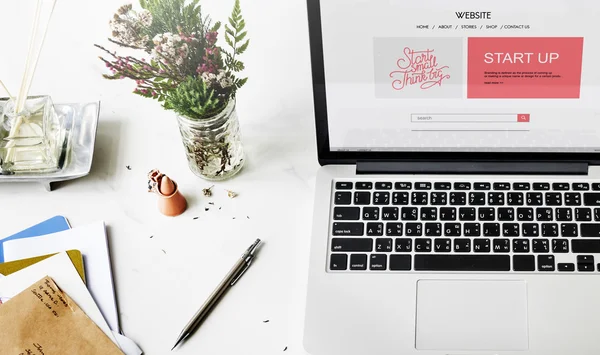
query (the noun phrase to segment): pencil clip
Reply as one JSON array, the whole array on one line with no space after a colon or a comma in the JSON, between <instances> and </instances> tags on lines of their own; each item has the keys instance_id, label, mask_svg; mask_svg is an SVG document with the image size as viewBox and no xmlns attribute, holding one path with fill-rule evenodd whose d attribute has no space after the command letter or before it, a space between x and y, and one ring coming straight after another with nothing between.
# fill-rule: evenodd
<instances>
[{"instance_id":1,"label":"pencil clip","mask_svg":"<svg viewBox=\"0 0 600 355\"><path fill-rule=\"evenodd\" d=\"M245 267L236 278L232 281L231 286L233 286L241 277L248 269L249 268L252 261L253 260L250 260Z\"/></svg>"}]
</instances>

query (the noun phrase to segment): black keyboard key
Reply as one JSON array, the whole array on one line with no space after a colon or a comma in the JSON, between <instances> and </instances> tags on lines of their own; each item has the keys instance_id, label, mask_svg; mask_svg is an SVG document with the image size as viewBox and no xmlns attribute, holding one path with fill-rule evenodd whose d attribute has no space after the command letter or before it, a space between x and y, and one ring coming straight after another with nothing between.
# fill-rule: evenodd
<instances>
[{"instance_id":1,"label":"black keyboard key","mask_svg":"<svg viewBox=\"0 0 600 355\"><path fill-rule=\"evenodd\" d=\"M545 223L543 224L542 225L542 236L547 237L558 237L559 235L559 228L558 224L554 223Z\"/></svg>"},{"instance_id":2,"label":"black keyboard key","mask_svg":"<svg viewBox=\"0 0 600 355\"><path fill-rule=\"evenodd\" d=\"M484 223L483 226L483 235L487 237L496 237L500 236L500 224L498 223Z\"/></svg>"},{"instance_id":3,"label":"black keyboard key","mask_svg":"<svg viewBox=\"0 0 600 355\"><path fill-rule=\"evenodd\" d=\"M524 205L524 194L519 192L511 192L507 193L507 204L511 206L520 206Z\"/></svg>"},{"instance_id":4,"label":"black keyboard key","mask_svg":"<svg viewBox=\"0 0 600 355\"><path fill-rule=\"evenodd\" d=\"M594 211L594 220L596 221L600 221L600 208L595 208Z\"/></svg>"},{"instance_id":5,"label":"black keyboard key","mask_svg":"<svg viewBox=\"0 0 600 355\"><path fill-rule=\"evenodd\" d=\"M459 223L445 223L444 226L444 235L447 236L456 237L461 236L461 224Z\"/></svg>"},{"instance_id":6,"label":"black keyboard key","mask_svg":"<svg viewBox=\"0 0 600 355\"><path fill-rule=\"evenodd\" d=\"M502 192L492 192L488 193L488 204L492 206L501 206L505 204L505 194Z\"/></svg>"},{"instance_id":7,"label":"black keyboard key","mask_svg":"<svg viewBox=\"0 0 600 355\"><path fill-rule=\"evenodd\" d=\"M467 182L458 182L454 183L454 189L457 190L470 190L471 188L471 183Z\"/></svg>"},{"instance_id":8,"label":"black keyboard key","mask_svg":"<svg viewBox=\"0 0 600 355\"><path fill-rule=\"evenodd\" d=\"M600 239L571 239L571 248L573 253L600 253Z\"/></svg>"},{"instance_id":9,"label":"black keyboard key","mask_svg":"<svg viewBox=\"0 0 600 355\"><path fill-rule=\"evenodd\" d=\"M432 245L431 244L431 239L420 238L416 238L414 242L415 246L414 250L416 251L414 252L431 252Z\"/></svg>"},{"instance_id":10,"label":"black keyboard key","mask_svg":"<svg viewBox=\"0 0 600 355\"><path fill-rule=\"evenodd\" d=\"M582 202L582 200L581 193L565 193L564 197L564 201L566 206L580 206Z\"/></svg>"},{"instance_id":11,"label":"black keyboard key","mask_svg":"<svg viewBox=\"0 0 600 355\"><path fill-rule=\"evenodd\" d=\"M406 221L409 220L411 221L418 220L418 209L415 207L402 207L401 210L401 219Z\"/></svg>"},{"instance_id":12,"label":"black keyboard key","mask_svg":"<svg viewBox=\"0 0 600 355\"><path fill-rule=\"evenodd\" d=\"M332 254L330 257L330 270L338 271L347 270L348 264L348 255L346 254Z\"/></svg>"},{"instance_id":13,"label":"black keyboard key","mask_svg":"<svg viewBox=\"0 0 600 355\"><path fill-rule=\"evenodd\" d=\"M385 254L372 254L370 257L370 270L377 271L385 271L387 268L387 255Z\"/></svg>"},{"instance_id":14,"label":"black keyboard key","mask_svg":"<svg viewBox=\"0 0 600 355\"><path fill-rule=\"evenodd\" d=\"M442 224L440 223L425 223L425 236L432 237L437 237L442 235Z\"/></svg>"},{"instance_id":15,"label":"black keyboard key","mask_svg":"<svg viewBox=\"0 0 600 355\"><path fill-rule=\"evenodd\" d=\"M398 220L399 218L399 209L396 207L385 207L383 208L382 209L382 220Z\"/></svg>"},{"instance_id":16,"label":"black keyboard key","mask_svg":"<svg viewBox=\"0 0 600 355\"><path fill-rule=\"evenodd\" d=\"M480 221L491 221L495 220L495 208L481 207L478 210L478 216Z\"/></svg>"},{"instance_id":17,"label":"black keyboard key","mask_svg":"<svg viewBox=\"0 0 600 355\"><path fill-rule=\"evenodd\" d=\"M371 252L373 248L373 240L370 238L332 238L332 251L337 252Z\"/></svg>"},{"instance_id":18,"label":"black keyboard key","mask_svg":"<svg viewBox=\"0 0 600 355\"><path fill-rule=\"evenodd\" d=\"M405 235L411 237L415 237L422 236L423 232L423 228L422 223L406 223L405 230Z\"/></svg>"},{"instance_id":19,"label":"black keyboard key","mask_svg":"<svg viewBox=\"0 0 600 355\"><path fill-rule=\"evenodd\" d=\"M562 194L560 193L546 193L545 196L545 201L547 206L558 206L562 205Z\"/></svg>"},{"instance_id":20,"label":"black keyboard key","mask_svg":"<svg viewBox=\"0 0 600 355\"><path fill-rule=\"evenodd\" d=\"M467 199L466 193L464 192L451 192L450 195L449 202L450 200L450 205L466 205Z\"/></svg>"},{"instance_id":21,"label":"black keyboard key","mask_svg":"<svg viewBox=\"0 0 600 355\"><path fill-rule=\"evenodd\" d=\"M577 267L578 271L581 272L591 272L595 271L595 268L593 264L578 264Z\"/></svg>"},{"instance_id":22,"label":"black keyboard key","mask_svg":"<svg viewBox=\"0 0 600 355\"><path fill-rule=\"evenodd\" d=\"M477 190L490 190L491 188L491 184L489 183L475 183L474 185L474 189Z\"/></svg>"},{"instance_id":23,"label":"black keyboard key","mask_svg":"<svg viewBox=\"0 0 600 355\"><path fill-rule=\"evenodd\" d=\"M570 208L556 208L555 210L556 220L559 221L571 221L573 220L572 209Z\"/></svg>"},{"instance_id":24,"label":"black keyboard key","mask_svg":"<svg viewBox=\"0 0 600 355\"><path fill-rule=\"evenodd\" d=\"M552 186L553 190L562 191L568 191L570 188L568 183L553 183Z\"/></svg>"},{"instance_id":25,"label":"black keyboard key","mask_svg":"<svg viewBox=\"0 0 600 355\"><path fill-rule=\"evenodd\" d=\"M510 241L511 240L502 238L503 239L494 239L493 242L493 251L496 253L506 253L510 252Z\"/></svg>"},{"instance_id":26,"label":"black keyboard key","mask_svg":"<svg viewBox=\"0 0 600 355\"><path fill-rule=\"evenodd\" d=\"M356 182L356 189L361 190L369 190L373 188L373 183L371 182Z\"/></svg>"},{"instance_id":27,"label":"black keyboard key","mask_svg":"<svg viewBox=\"0 0 600 355\"><path fill-rule=\"evenodd\" d=\"M464 228L463 235L467 237L477 237L481 236L481 225L478 223L464 223L463 230Z\"/></svg>"},{"instance_id":28,"label":"black keyboard key","mask_svg":"<svg viewBox=\"0 0 600 355\"><path fill-rule=\"evenodd\" d=\"M539 206L543 205L543 194L541 193L536 192L534 193L527 193L526 196L526 201L527 205L532 206Z\"/></svg>"},{"instance_id":29,"label":"black keyboard key","mask_svg":"<svg viewBox=\"0 0 600 355\"><path fill-rule=\"evenodd\" d=\"M549 191L550 189L550 184L548 183L534 183L533 185L533 189L539 191Z\"/></svg>"},{"instance_id":30,"label":"black keyboard key","mask_svg":"<svg viewBox=\"0 0 600 355\"><path fill-rule=\"evenodd\" d=\"M516 253L529 253L530 249L530 240L528 239L522 238L512 239L513 248L513 252Z\"/></svg>"},{"instance_id":31,"label":"black keyboard key","mask_svg":"<svg viewBox=\"0 0 600 355\"><path fill-rule=\"evenodd\" d=\"M494 183L493 186L494 190L510 190L510 183L501 182L499 183Z\"/></svg>"},{"instance_id":32,"label":"black keyboard key","mask_svg":"<svg viewBox=\"0 0 600 355\"><path fill-rule=\"evenodd\" d=\"M532 241L532 248L534 253L549 253L549 243L547 239L535 239L533 240Z\"/></svg>"},{"instance_id":33,"label":"black keyboard key","mask_svg":"<svg viewBox=\"0 0 600 355\"><path fill-rule=\"evenodd\" d=\"M553 210L550 208L536 208L536 217L537 221L552 221L553 219Z\"/></svg>"},{"instance_id":34,"label":"black keyboard key","mask_svg":"<svg viewBox=\"0 0 600 355\"><path fill-rule=\"evenodd\" d=\"M448 201L448 194L445 192L432 192L430 197L430 201L431 205L446 205Z\"/></svg>"},{"instance_id":35,"label":"black keyboard key","mask_svg":"<svg viewBox=\"0 0 600 355\"><path fill-rule=\"evenodd\" d=\"M553 239L552 242L552 252L555 253L568 253L569 251L569 240L565 239Z\"/></svg>"},{"instance_id":36,"label":"black keyboard key","mask_svg":"<svg viewBox=\"0 0 600 355\"><path fill-rule=\"evenodd\" d=\"M471 207L464 207L459 209L459 219L462 221L475 221L477 216L476 213L476 209Z\"/></svg>"},{"instance_id":37,"label":"black keyboard key","mask_svg":"<svg viewBox=\"0 0 600 355\"><path fill-rule=\"evenodd\" d=\"M538 224L532 223L523 223L522 226L522 235L525 237L538 237L539 235L539 228Z\"/></svg>"},{"instance_id":38,"label":"black keyboard key","mask_svg":"<svg viewBox=\"0 0 600 355\"><path fill-rule=\"evenodd\" d=\"M373 193L373 204L376 205L388 205L390 202L390 193L388 192L377 192Z\"/></svg>"},{"instance_id":39,"label":"black keyboard key","mask_svg":"<svg viewBox=\"0 0 600 355\"><path fill-rule=\"evenodd\" d=\"M473 249L475 253L489 253L491 249L490 243L490 239L476 239L472 242L474 243L474 247Z\"/></svg>"},{"instance_id":40,"label":"black keyboard key","mask_svg":"<svg viewBox=\"0 0 600 355\"><path fill-rule=\"evenodd\" d=\"M515 219L515 212L514 208L499 208L498 211L498 220L501 221L514 221Z\"/></svg>"},{"instance_id":41,"label":"black keyboard key","mask_svg":"<svg viewBox=\"0 0 600 355\"><path fill-rule=\"evenodd\" d=\"M392 195L392 204L395 205L408 205L409 203L409 196L408 192L394 192Z\"/></svg>"},{"instance_id":42,"label":"black keyboard key","mask_svg":"<svg viewBox=\"0 0 600 355\"><path fill-rule=\"evenodd\" d=\"M518 208L517 211L517 217L518 221L533 221L534 219L534 210L531 208Z\"/></svg>"},{"instance_id":43,"label":"black keyboard key","mask_svg":"<svg viewBox=\"0 0 600 355\"><path fill-rule=\"evenodd\" d=\"M415 190L431 190L432 186L432 184L428 182L418 182L416 183L415 184Z\"/></svg>"},{"instance_id":44,"label":"black keyboard key","mask_svg":"<svg viewBox=\"0 0 600 355\"><path fill-rule=\"evenodd\" d=\"M486 201L486 197L485 193L481 192L472 192L470 193L469 194L469 204L472 205L485 205Z\"/></svg>"},{"instance_id":45,"label":"black keyboard key","mask_svg":"<svg viewBox=\"0 0 600 355\"><path fill-rule=\"evenodd\" d=\"M554 271L555 269L555 259L553 255L538 255L537 259L538 263L538 271Z\"/></svg>"},{"instance_id":46,"label":"black keyboard key","mask_svg":"<svg viewBox=\"0 0 600 355\"><path fill-rule=\"evenodd\" d=\"M366 232L367 236L382 236L383 234L383 223L377 223L369 222L371 223L367 223L367 230Z\"/></svg>"},{"instance_id":47,"label":"black keyboard key","mask_svg":"<svg viewBox=\"0 0 600 355\"><path fill-rule=\"evenodd\" d=\"M575 271L575 267L573 263L558 263L557 265L557 269L558 271L567 272L571 272Z\"/></svg>"},{"instance_id":48,"label":"black keyboard key","mask_svg":"<svg viewBox=\"0 0 600 355\"><path fill-rule=\"evenodd\" d=\"M451 243L451 239L443 238L437 238L435 239L434 240L434 251L437 252L449 252L452 250Z\"/></svg>"},{"instance_id":49,"label":"black keyboard key","mask_svg":"<svg viewBox=\"0 0 600 355\"><path fill-rule=\"evenodd\" d=\"M578 255L577 258L577 263L580 264L594 264L594 256L592 255Z\"/></svg>"},{"instance_id":50,"label":"black keyboard key","mask_svg":"<svg viewBox=\"0 0 600 355\"><path fill-rule=\"evenodd\" d=\"M592 190L596 191L600 191L600 183L593 183L592 186Z\"/></svg>"},{"instance_id":51,"label":"black keyboard key","mask_svg":"<svg viewBox=\"0 0 600 355\"><path fill-rule=\"evenodd\" d=\"M581 231L581 236L583 237L596 238L600 238L600 223L583 223L580 225Z\"/></svg>"},{"instance_id":52,"label":"black keyboard key","mask_svg":"<svg viewBox=\"0 0 600 355\"><path fill-rule=\"evenodd\" d=\"M440 220L445 221L455 221L457 216L456 215L456 208L452 207L443 207L445 208L440 208Z\"/></svg>"},{"instance_id":53,"label":"black keyboard key","mask_svg":"<svg viewBox=\"0 0 600 355\"><path fill-rule=\"evenodd\" d=\"M411 196L412 196L411 201L413 205L427 205L428 203L428 193L426 192L413 192Z\"/></svg>"},{"instance_id":54,"label":"black keyboard key","mask_svg":"<svg viewBox=\"0 0 600 355\"><path fill-rule=\"evenodd\" d=\"M396 182L395 185L395 189L398 190L411 190L412 188L412 183L408 182Z\"/></svg>"},{"instance_id":55,"label":"black keyboard key","mask_svg":"<svg viewBox=\"0 0 600 355\"><path fill-rule=\"evenodd\" d=\"M363 220L379 220L379 208L377 207L363 207L362 216Z\"/></svg>"},{"instance_id":56,"label":"black keyboard key","mask_svg":"<svg viewBox=\"0 0 600 355\"><path fill-rule=\"evenodd\" d=\"M523 182L519 183L513 183L513 189L519 191L531 190L531 185L530 183L526 183Z\"/></svg>"},{"instance_id":57,"label":"black keyboard key","mask_svg":"<svg viewBox=\"0 0 600 355\"><path fill-rule=\"evenodd\" d=\"M510 271L510 256L506 255L416 255L414 268L418 271Z\"/></svg>"},{"instance_id":58,"label":"black keyboard key","mask_svg":"<svg viewBox=\"0 0 600 355\"><path fill-rule=\"evenodd\" d=\"M354 195L354 204L357 205L369 205L371 196L370 192L355 192Z\"/></svg>"},{"instance_id":59,"label":"black keyboard key","mask_svg":"<svg viewBox=\"0 0 600 355\"><path fill-rule=\"evenodd\" d=\"M513 270L516 271L524 272L535 271L535 259L533 255L514 255L513 258Z\"/></svg>"},{"instance_id":60,"label":"black keyboard key","mask_svg":"<svg viewBox=\"0 0 600 355\"><path fill-rule=\"evenodd\" d=\"M578 232L578 225L574 223L564 223L562 224L561 225L561 235L564 237L577 237L579 233Z\"/></svg>"},{"instance_id":61,"label":"black keyboard key","mask_svg":"<svg viewBox=\"0 0 600 355\"><path fill-rule=\"evenodd\" d=\"M356 207L335 207L334 210L333 214L334 220L359 220L360 218L360 208Z\"/></svg>"},{"instance_id":62,"label":"black keyboard key","mask_svg":"<svg viewBox=\"0 0 600 355\"><path fill-rule=\"evenodd\" d=\"M406 252L411 252L412 250L412 239L408 238L396 238L395 243L395 252L401 252L399 253Z\"/></svg>"},{"instance_id":63,"label":"black keyboard key","mask_svg":"<svg viewBox=\"0 0 600 355\"><path fill-rule=\"evenodd\" d=\"M412 260L411 255L390 255L389 265L389 269L393 271L410 271L412 267Z\"/></svg>"},{"instance_id":64,"label":"black keyboard key","mask_svg":"<svg viewBox=\"0 0 600 355\"><path fill-rule=\"evenodd\" d=\"M352 196L350 192L336 192L335 194L334 201L335 205L350 205L352 200Z\"/></svg>"},{"instance_id":65,"label":"black keyboard key","mask_svg":"<svg viewBox=\"0 0 600 355\"><path fill-rule=\"evenodd\" d=\"M589 206L600 206L600 193L584 193L584 205Z\"/></svg>"},{"instance_id":66,"label":"black keyboard key","mask_svg":"<svg viewBox=\"0 0 600 355\"><path fill-rule=\"evenodd\" d=\"M448 182L438 182L434 183L434 189L437 190L451 190L452 186L452 184Z\"/></svg>"},{"instance_id":67,"label":"black keyboard key","mask_svg":"<svg viewBox=\"0 0 600 355\"><path fill-rule=\"evenodd\" d=\"M471 240L467 238L458 238L454 239L454 252L459 253L469 253L471 250Z\"/></svg>"},{"instance_id":68,"label":"black keyboard key","mask_svg":"<svg viewBox=\"0 0 600 355\"><path fill-rule=\"evenodd\" d=\"M386 235L389 236L402 236L403 234L403 224L401 223L386 223Z\"/></svg>"},{"instance_id":69,"label":"black keyboard key","mask_svg":"<svg viewBox=\"0 0 600 355\"><path fill-rule=\"evenodd\" d=\"M336 182L336 184L335 186L337 190L351 190L353 187L353 183L351 182Z\"/></svg>"},{"instance_id":70,"label":"black keyboard key","mask_svg":"<svg viewBox=\"0 0 600 355\"><path fill-rule=\"evenodd\" d=\"M333 222L333 229L332 234L335 236L362 236L364 233L364 223L358 222Z\"/></svg>"},{"instance_id":71,"label":"black keyboard key","mask_svg":"<svg viewBox=\"0 0 600 355\"><path fill-rule=\"evenodd\" d=\"M390 182L376 182L375 185L375 189L378 190L391 190L392 188L392 183Z\"/></svg>"},{"instance_id":72,"label":"black keyboard key","mask_svg":"<svg viewBox=\"0 0 600 355\"><path fill-rule=\"evenodd\" d=\"M352 254L350 258L350 270L366 270L367 268L367 255L365 254Z\"/></svg>"},{"instance_id":73,"label":"black keyboard key","mask_svg":"<svg viewBox=\"0 0 600 355\"><path fill-rule=\"evenodd\" d=\"M589 208L576 208L575 211L575 220L578 221L592 221L592 210Z\"/></svg>"},{"instance_id":74,"label":"black keyboard key","mask_svg":"<svg viewBox=\"0 0 600 355\"><path fill-rule=\"evenodd\" d=\"M573 183L572 185L572 189L576 191L586 191L590 189L590 184L588 183Z\"/></svg>"},{"instance_id":75,"label":"black keyboard key","mask_svg":"<svg viewBox=\"0 0 600 355\"><path fill-rule=\"evenodd\" d=\"M502 233L504 237L518 237L520 234L520 228L519 224L515 223L504 223L502 226Z\"/></svg>"},{"instance_id":76,"label":"black keyboard key","mask_svg":"<svg viewBox=\"0 0 600 355\"><path fill-rule=\"evenodd\" d=\"M391 252L393 248L393 240L389 238L377 238L375 242L375 252Z\"/></svg>"}]
</instances>

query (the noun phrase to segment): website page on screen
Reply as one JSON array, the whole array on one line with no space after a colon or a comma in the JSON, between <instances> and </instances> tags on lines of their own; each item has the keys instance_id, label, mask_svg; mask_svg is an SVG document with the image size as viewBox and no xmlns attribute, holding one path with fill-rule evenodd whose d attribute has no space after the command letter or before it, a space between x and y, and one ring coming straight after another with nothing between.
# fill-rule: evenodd
<instances>
[{"instance_id":1,"label":"website page on screen","mask_svg":"<svg viewBox=\"0 0 600 355\"><path fill-rule=\"evenodd\" d=\"M600 3L596 0L496 1L464 0L458 1L436 0L320 0L330 146L332 151L478 151L501 152L600 152L600 23Z\"/></svg>"}]
</instances>

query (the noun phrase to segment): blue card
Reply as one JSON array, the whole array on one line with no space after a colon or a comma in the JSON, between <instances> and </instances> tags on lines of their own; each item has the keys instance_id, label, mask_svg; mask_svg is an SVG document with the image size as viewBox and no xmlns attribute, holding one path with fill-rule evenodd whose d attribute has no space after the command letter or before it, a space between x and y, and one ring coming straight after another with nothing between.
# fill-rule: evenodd
<instances>
[{"instance_id":1,"label":"blue card","mask_svg":"<svg viewBox=\"0 0 600 355\"><path fill-rule=\"evenodd\" d=\"M3 243L10 240L34 237L58 232L70 229L70 225L64 216L56 216L49 219L13 235L3 239L0 239L0 263L4 262Z\"/></svg>"}]
</instances>

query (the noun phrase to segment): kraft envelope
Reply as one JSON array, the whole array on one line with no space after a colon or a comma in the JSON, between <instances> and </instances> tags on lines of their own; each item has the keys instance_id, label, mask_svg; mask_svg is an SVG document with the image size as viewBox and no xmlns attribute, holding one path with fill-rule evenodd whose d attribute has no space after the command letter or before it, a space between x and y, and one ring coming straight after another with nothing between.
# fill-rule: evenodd
<instances>
[{"instance_id":1,"label":"kraft envelope","mask_svg":"<svg viewBox=\"0 0 600 355\"><path fill-rule=\"evenodd\" d=\"M121 351L79 307L67 294L61 291L52 278L46 276L0 306L0 326L2 333L0 340L0 355L11 354L58 355L69 354L104 355L124 355Z\"/></svg>"}]
</instances>

